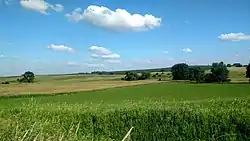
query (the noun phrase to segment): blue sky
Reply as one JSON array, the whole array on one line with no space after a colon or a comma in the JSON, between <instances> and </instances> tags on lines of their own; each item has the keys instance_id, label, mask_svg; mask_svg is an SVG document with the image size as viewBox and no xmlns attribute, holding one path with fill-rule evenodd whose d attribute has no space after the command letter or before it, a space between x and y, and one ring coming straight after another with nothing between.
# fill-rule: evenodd
<instances>
[{"instance_id":1,"label":"blue sky","mask_svg":"<svg viewBox=\"0 0 250 141\"><path fill-rule=\"evenodd\" d=\"M34 71L37 74L60 73L88 72L98 70L114 70L168 67L176 63L183 62L191 64L210 64L215 61L223 61L227 63L240 62L246 64L250 62L250 0L244 0L143 0L125 0L56 0L0 0L0 76L19 75L28 70Z\"/></svg>"}]
</instances>

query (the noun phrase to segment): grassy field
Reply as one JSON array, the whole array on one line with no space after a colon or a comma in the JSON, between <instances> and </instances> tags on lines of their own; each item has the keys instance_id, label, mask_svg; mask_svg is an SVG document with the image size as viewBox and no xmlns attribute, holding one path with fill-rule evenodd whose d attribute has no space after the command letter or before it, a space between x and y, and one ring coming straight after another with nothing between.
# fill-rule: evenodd
<instances>
[{"instance_id":1,"label":"grassy field","mask_svg":"<svg viewBox=\"0 0 250 141\"><path fill-rule=\"evenodd\" d=\"M122 140L125 135L131 127L134 127L129 137L133 140L145 141L186 140L209 140L213 141L238 140L250 140L250 88L249 84L239 84L235 83L227 84L193 84L182 82L152 80L127 82L119 80L123 75L63 75L61 76L38 76L34 84L19 84L15 82L16 77L6 78L0 78L1 81L13 81L13 83L6 85L0 85L0 127L0 140L9 141L15 140L20 141L78 141L83 140L90 141L101 141ZM244 78L244 68L230 68L230 77L233 82L245 82L248 80ZM166 72L162 75L168 75L170 72Z\"/></svg>"},{"instance_id":2,"label":"grassy field","mask_svg":"<svg viewBox=\"0 0 250 141\"><path fill-rule=\"evenodd\" d=\"M224 99L245 98L250 96L250 88L248 84L193 84L169 83L165 82L167 83L152 84L133 86L129 87L106 89L108 90L100 90L80 92L62 93L62 95L56 96L45 96L37 94L38 97L34 97L35 100L40 103L53 102L65 102L69 104L80 103L82 104L87 103L98 104L102 103L107 104L118 104L118 105L122 102L126 100L133 101L135 102L141 100L148 99L158 101L156 100L173 101L207 101L213 99ZM31 99L30 97L22 98L7 98L3 97L0 100L0 105L2 106L11 104L18 105L22 103L27 102Z\"/></svg>"},{"instance_id":3,"label":"grassy field","mask_svg":"<svg viewBox=\"0 0 250 141\"><path fill-rule=\"evenodd\" d=\"M55 96L43 95L32 97L2 97L0 101L0 140L40 140L56 140L60 141L63 140L67 141L94 140L98 141L107 140L121 140L131 127L135 127L130 136L132 140L154 141L163 140L250 140L250 88L248 84L203 84L167 83L152 84L93 91L66 93L62 95Z\"/></svg>"},{"instance_id":4,"label":"grassy field","mask_svg":"<svg viewBox=\"0 0 250 141\"><path fill-rule=\"evenodd\" d=\"M149 81L139 81L129 82L121 81L122 75L103 75L91 74L85 75L87 74L71 75L62 75L40 76L36 76L35 84L20 84L15 80L19 77L0 77L0 82L7 81L12 84L6 85L0 84L0 96L7 95L33 94L48 94L68 92L86 91L100 89L112 88L117 87L130 86L151 83L156 83L159 78L163 79L161 80L171 81L171 72L164 72L164 74L158 71L160 76L153 78ZM245 82L249 81L245 77L245 71L246 71L244 67L240 68L231 67L229 70L229 76L233 83ZM157 72L152 72L152 75L156 74Z\"/></svg>"}]
</instances>

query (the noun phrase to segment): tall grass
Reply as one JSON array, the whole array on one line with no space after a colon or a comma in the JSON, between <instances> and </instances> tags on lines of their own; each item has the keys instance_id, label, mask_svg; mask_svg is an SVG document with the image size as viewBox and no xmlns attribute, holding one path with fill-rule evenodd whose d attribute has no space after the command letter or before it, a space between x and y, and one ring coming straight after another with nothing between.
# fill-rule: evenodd
<instances>
[{"instance_id":1,"label":"tall grass","mask_svg":"<svg viewBox=\"0 0 250 141\"><path fill-rule=\"evenodd\" d=\"M150 141L183 140L209 140L213 141L222 140L250 140L250 100L241 100L237 99L229 101L210 101L205 107L192 103L187 102L172 104L162 101L155 102L151 101L142 101L134 103L127 101L121 104L122 106L111 105L104 107L91 107L86 104L76 104L72 105L63 103L39 104L32 102L19 108L8 108L0 110L0 140L9 141L13 140L24 141L39 141L46 140L67 141L94 140L98 141L107 140L107 141L116 140L121 141L130 129L134 127L131 136L131 140Z\"/></svg>"}]
</instances>

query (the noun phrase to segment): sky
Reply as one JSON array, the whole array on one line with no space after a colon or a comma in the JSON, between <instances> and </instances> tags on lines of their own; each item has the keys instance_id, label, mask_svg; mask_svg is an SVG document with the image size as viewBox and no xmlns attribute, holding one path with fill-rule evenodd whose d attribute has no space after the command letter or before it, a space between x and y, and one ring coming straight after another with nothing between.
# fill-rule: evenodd
<instances>
[{"instance_id":1,"label":"sky","mask_svg":"<svg viewBox=\"0 0 250 141\"><path fill-rule=\"evenodd\" d=\"M193 65L205 65L220 61L227 63L239 62L245 64L250 62L250 0L0 0L0 76L22 75L26 70L32 71L36 74L52 74L69 73L139 69L153 68L170 67L174 64L183 62Z\"/></svg>"}]
</instances>

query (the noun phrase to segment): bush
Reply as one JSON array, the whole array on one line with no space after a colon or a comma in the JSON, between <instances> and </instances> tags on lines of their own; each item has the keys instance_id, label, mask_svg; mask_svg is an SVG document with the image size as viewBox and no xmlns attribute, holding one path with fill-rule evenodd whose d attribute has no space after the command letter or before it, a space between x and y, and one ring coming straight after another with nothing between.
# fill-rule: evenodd
<instances>
[{"instance_id":1,"label":"bush","mask_svg":"<svg viewBox=\"0 0 250 141\"><path fill-rule=\"evenodd\" d=\"M232 65L231 64L227 64L227 67L232 67Z\"/></svg>"},{"instance_id":2,"label":"bush","mask_svg":"<svg viewBox=\"0 0 250 141\"><path fill-rule=\"evenodd\" d=\"M11 84L7 81L3 81L5 82L2 82L2 84Z\"/></svg>"},{"instance_id":3,"label":"bush","mask_svg":"<svg viewBox=\"0 0 250 141\"><path fill-rule=\"evenodd\" d=\"M154 75L158 75L159 73L158 72Z\"/></svg>"},{"instance_id":4,"label":"bush","mask_svg":"<svg viewBox=\"0 0 250 141\"><path fill-rule=\"evenodd\" d=\"M158 81L161 81L163 79L159 78Z\"/></svg>"},{"instance_id":5,"label":"bush","mask_svg":"<svg viewBox=\"0 0 250 141\"><path fill-rule=\"evenodd\" d=\"M188 65L184 63L179 63L181 64L175 64L171 69L172 74L173 78L173 80L188 80L189 70L189 69Z\"/></svg>"},{"instance_id":6,"label":"bush","mask_svg":"<svg viewBox=\"0 0 250 141\"><path fill-rule=\"evenodd\" d=\"M135 72L126 72L125 75L124 80L128 81L132 81L137 80L139 79L139 75Z\"/></svg>"},{"instance_id":7,"label":"bush","mask_svg":"<svg viewBox=\"0 0 250 141\"><path fill-rule=\"evenodd\" d=\"M139 80L143 80L150 79L150 74L151 76L150 72L142 72L140 76L139 75Z\"/></svg>"}]
</instances>

